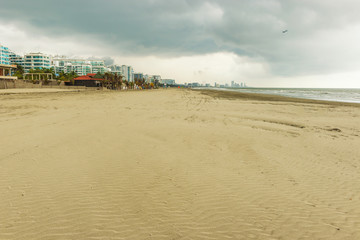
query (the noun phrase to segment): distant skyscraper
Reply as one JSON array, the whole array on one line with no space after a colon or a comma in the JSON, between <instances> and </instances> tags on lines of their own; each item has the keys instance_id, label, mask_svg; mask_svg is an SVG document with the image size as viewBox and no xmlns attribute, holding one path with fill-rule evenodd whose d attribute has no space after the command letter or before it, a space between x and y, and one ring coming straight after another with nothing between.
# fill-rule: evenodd
<instances>
[{"instance_id":1,"label":"distant skyscraper","mask_svg":"<svg viewBox=\"0 0 360 240\"><path fill-rule=\"evenodd\" d=\"M122 74L126 81L129 81L128 74L128 67L126 65L122 65L121 68L121 70Z\"/></svg>"},{"instance_id":2,"label":"distant skyscraper","mask_svg":"<svg viewBox=\"0 0 360 240\"><path fill-rule=\"evenodd\" d=\"M121 68L122 75L125 79L126 80L129 82L134 82L134 71L132 67L133 66L122 65Z\"/></svg>"},{"instance_id":3,"label":"distant skyscraper","mask_svg":"<svg viewBox=\"0 0 360 240\"><path fill-rule=\"evenodd\" d=\"M134 71L132 67L130 66L128 66L128 78L130 82L134 82Z\"/></svg>"}]
</instances>

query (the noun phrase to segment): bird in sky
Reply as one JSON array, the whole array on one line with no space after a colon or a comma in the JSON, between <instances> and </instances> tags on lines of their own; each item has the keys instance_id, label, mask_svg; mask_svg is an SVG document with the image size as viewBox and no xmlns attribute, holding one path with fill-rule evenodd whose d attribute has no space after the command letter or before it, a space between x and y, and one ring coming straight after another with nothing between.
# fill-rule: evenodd
<instances>
[{"instance_id":1,"label":"bird in sky","mask_svg":"<svg viewBox=\"0 0 360 240\"><path fill-rule=\"evenodd\" d=\"M282 33L287 33L289 31L287 30L283 30Z\"/></svg>"}]
</instances>

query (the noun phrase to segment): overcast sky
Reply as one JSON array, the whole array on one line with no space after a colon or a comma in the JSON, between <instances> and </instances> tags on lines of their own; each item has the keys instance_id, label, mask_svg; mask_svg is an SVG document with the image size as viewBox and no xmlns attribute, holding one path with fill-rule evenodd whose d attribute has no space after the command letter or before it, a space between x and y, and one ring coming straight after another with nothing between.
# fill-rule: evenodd
<instances>
[{"instance_id":1,"label":"overcast sky","mask_svg":"<svg viewBox=\"0 0 360 240\"><path fill-rule=\"evenodd\" d=\"M132 65L136 71L151 74L159 74L164 78L173 78L182 83L186 82L215 83L246 82L248 86L261 87L360 87L360 27L359 0L256 0L131 0L105 0L101 1L87 0L0 0L0 43L20 54L31 52L40 52L73 56L105 58L118 64Z\"/></svg>"}]
</instances>

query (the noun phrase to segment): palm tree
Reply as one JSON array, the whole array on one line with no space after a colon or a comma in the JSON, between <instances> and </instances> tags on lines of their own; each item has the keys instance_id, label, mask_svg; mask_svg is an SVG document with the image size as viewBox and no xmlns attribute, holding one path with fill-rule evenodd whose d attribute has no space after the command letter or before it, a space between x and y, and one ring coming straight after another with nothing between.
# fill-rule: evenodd
<instances>
[{"instance_id":1,"label":"palm tree","mask_svg":"<svg viewBox=\"0 0 360 240\"><path fill-rule=\"evenodd\" d=\"M115 72L114 77L114 86L115 88L113 89L121 90L122 84L122 77L121 75L117 75Z\"/></svg>"},{"instance_id":2,"label":"palm tree","mask_svg":"<svg viewBox=\"0 0 360 240\"><path fill-rule=\"evenodd\" d=\"M73 71L69 73L60 72L59 75L56 79L60 80L61 81L67 82L71 82L72 86L74 83L74 78L78 77L78 74L75 72ZM52 71L53 73L53 70Z\"/></svg>"},{"instance_id":3,"label":"palm tree","mask_svg":"<svg viewBox=\"0 0 360 240\"><path fill-rule=\"evenodd\" d=\"M22 66L21 65L17 65L15 72L15 74L13 74L17 77L19 78L17 79L23 79L24 70Z\"/></svg>"}]
</instances>

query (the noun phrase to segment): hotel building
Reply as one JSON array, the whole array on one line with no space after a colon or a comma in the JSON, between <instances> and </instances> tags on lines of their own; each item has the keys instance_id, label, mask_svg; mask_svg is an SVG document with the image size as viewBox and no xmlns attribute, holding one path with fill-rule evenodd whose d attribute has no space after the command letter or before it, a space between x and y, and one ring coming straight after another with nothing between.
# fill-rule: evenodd
<instances>
[{"instance_id":1,"label":"hotel building","mask_svg":"<svg viewBox=\"0 0 360 240\"><path fill-rule=\"evenodd\" d=\"M9 54L10 64L17 65L19 65L23 67L24 68L25 66L24 61L24 57L22 57L18 55L17 55L13 52L9 52Z\"/></svg>"},{"instance_id":2,"label":"hotel building","mask_svg":"<svg viewBox=\"0 0 360 240\"><path fill-rule=\"evenodd\" d=\"M104 74L105 72L105 65L104 60L90 60L90 63L92 67L92 73L99 73Z\"/></svg>"},{"instance_id":3,"label":"hotel building","mask_svg":"<svg viewBox=\"0 0 360 240\"><path fill-rule=\"evenodd\" d=\"M8 48L0 44L0 64L6 65L10 65L9 53L10 53Z\"/></svg>"},{"instance_id":4,"label":"hotel building","mask_svg":"<svg viewBox=\"0 0 360 240\"><path fill-rule=\"evenodd\" d=\"M29 53L24 56L24 68L25 72L29 72L31 68L32 69L42 69L47 68L47 69L51 68L51 62L50 57L44 54L40 53Z\"/></svg>"}]
</instances>

